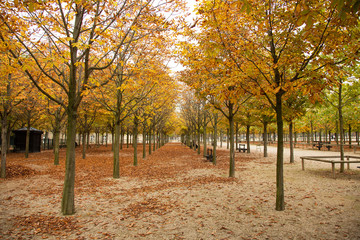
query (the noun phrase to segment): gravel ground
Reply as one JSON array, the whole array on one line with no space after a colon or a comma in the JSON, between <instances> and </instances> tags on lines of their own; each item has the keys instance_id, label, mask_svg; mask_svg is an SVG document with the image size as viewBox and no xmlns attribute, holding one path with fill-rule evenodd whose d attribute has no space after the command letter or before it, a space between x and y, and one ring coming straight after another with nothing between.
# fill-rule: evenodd
<instances>
[{"instance_id":1,"label":"gravel ground","mask_svg":"<svg viewBox=\"0 0 360 240\"><path fill-rule=\"evenodd\" d=\"M252 154L236 153L236 178L228 178L228 149L219 150L218 165L214 166L192 150L179 144L168 144L156 152L146 160L140 161L138 168L131 167L131 158L122 160L127 161L121 179L113 179L105 174L96 179L79 183L76 198L77 213L73 216L63 217L60 212L60 203L62 179L51 165L45 165L43 161L33 161L31 165L23 160L13 160L17 164L29 166L33 169L47 169L45 173L32 175L26 178L17 178L0 181L1 202L0 233L2 239L187 239L350 239L360 239L360 170L354 165L344 173L336 172L336 179L332 177L330 163L306 162L306 170L302 171L299 156L334 155L339 153L324 151L295 149L295 164L289 164L289 150L285 149L284 167L285 195L285 211L275 211L276 185L275 181L276 163L276 147L269 147L269 157L264 158L255 145L251 146ZM78 160L78 176L92 177L92 172L82 169L91 166L91 159L87 157L86 161ZM103 170L111 163L111 155L104 150L100 155L95 152L91 155L98 161L105 158Z\"/></svg>"}]
</instances>

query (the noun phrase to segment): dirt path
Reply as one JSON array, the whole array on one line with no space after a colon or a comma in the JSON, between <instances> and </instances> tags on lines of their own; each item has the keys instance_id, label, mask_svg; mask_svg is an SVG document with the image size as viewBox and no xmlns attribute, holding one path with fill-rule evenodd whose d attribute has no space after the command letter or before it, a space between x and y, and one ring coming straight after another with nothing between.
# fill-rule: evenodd
<instances>
[{"instance_id":1,"label":"dirt path","mask_svg":"<svg viewBox=\"0 0 360 240\"><path fill-rule=\"evenodd\" d=\"M214 166L192 150L179 144L168 144L160 149L144 160L140 160L137 167L132 166L132 149L124 149L121 153L121 179L112 180L112 155L109 148L102 147L90 149L85 160L77 158L76 197L77 212L74 216L64 217L60 214L60 206L64 169L64 157L63 152L60 166L52 166L52 155L50 151L33 154L26 160L19 154L9 155L9 168L15 174L10 179L0 180L0 229L1 239L199 239L360 239L360 170L354 168L344 174L337 173L336 179L332 178L330 165L320 163L308 163L306 171L302 171L298 157L295 164L284 164L286 210L282 212L275 211L275 155L271 149L269 158L262 158L262 153L254 151L250 154L236 152L236 178L228 179L228 150L219 150L218 165Z\"/></svg>"}]
</instances>

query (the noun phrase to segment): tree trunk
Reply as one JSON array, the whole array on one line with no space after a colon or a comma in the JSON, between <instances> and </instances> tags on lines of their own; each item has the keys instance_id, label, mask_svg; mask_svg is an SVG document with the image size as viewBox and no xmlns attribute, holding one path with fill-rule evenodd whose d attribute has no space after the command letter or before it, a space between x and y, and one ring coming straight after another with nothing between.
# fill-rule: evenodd
<instances>
[{"instance_id":1,"label":"tree trunk","mask_svg":"<svg viewBox=\"0 0 360 240\"><path fill-rule=\"evenodd\" d=\"M59 127L61 126L56 126L54 130L53 137L53 143L54 159L54 165L59 165L59 152L60 136L60 132Z\"/></svg>"},{"instance_id":2,"label":"tree trunk","mask_svg":"<svg viewBox=\"0 0 360 240\"><path fill-rule=\"evenodd\" d=\"M250 153L250 125L246 125L246 139L247 149L247 153Z\"/></svg>"},{"instance_id":3,"label":"tree trunk","mask_svg":"<svg viewBox=\"0 0 360 240\"><path fill-rule=\"evenodd\" d=\"M276 210L278 211L282 211L285 209L284 202L284 192L283 171L283 129L282 108L282 95L279 91L276 95L276 109L277 133L278 137L277 152L276 176Z\"/></svg>"},{"instance_id":4,"label":"tree trunk","mask_svg":"<svg viewBox=\"0 0 360 240\"><path fill-rule=\"evenodd\" d=\"M335 140L337 145L339 145L339 138L338 140L339 136L339 124L337 120L336 122L336 127Z\"/></svg>"},{"instance_id":5,"label":"tree trunk","mask_svg":"<svg viewBox=\"0 0 360 240\"><path fill-rule=\"evenodd\" d=\"M222 141L223 135L222 134L222 130L220 130L220 148L222 148Z\"/></svg>"},{"instance_id":6,"label":"tree trunk","mask_svg":"<svg viewBox=\"0 0 360 240\"><path fill-rule=\"evenodd\" d=\"M120 146L119 147L121 151L123 149L124 139L124 130L123 123L121 123L120 130Z\"/></svg>"},{"instance_id":7,"label":"tree trunk","mask_svg":"<svg viewBox=\"0 0 360 240\"><path fill-rule=\"evenodd\" d=\"M86 151L87 139L86 135L87 136L86 132L84 131L82 135L82 139L83 137L82 141L83 145L82 143L82 158L85 159L86 157Z\"/></svg>"},{"instance_id":8,"label":"tree trunk","mask_svg":"<svg viewBox=\"0 0 360 240\"><path fill-rule=\"evenodd\" d=\"M207 146L207 137L206 126L207 128L206 123L206 114L204 114L204 118L203 133L203 142L204 146L203 150L203 154L204 158L206 156ZM199 147L200 149L200 144Z\"/></svg>"},{"instance_id":9,"label":"tree trunk","mask_svg":"<svg viewBox=\"0 0 360 240\"><path fill-rule=\"evenodd\" d=\"M232 103L231 106L231 108L229 108L229 119L230 131L229 129L230 135L230 156L230 164L229 173L229 177L235 177L235 161L234 157L235 153L234 148L234 117L232 111L233 111L232 107Z\"/></svg>"},{"instance_id":10,"label":"tree trunk","mask_svg":"<svg viewBox=\"0 0 360 240\"><path fill-rule=\"evenodd\" d=\"M120 135L120 131L121 125L120 127L120 122L119 118L120 118L119 114L116 114L115 118L114 134L113 153L113 178L117 179L120 178L120 174L119 159L119 145Z\"/></svg>"},{"instance_id":11,"label":"tree trunk","mask_svg":"<svg viewBox=\"0 0 360 240\"><path fill-rule=\"evenodd\" d=\"M290 146L290 163L294 163L294 150L293 135L293 123L292 120L289 124L289 130Z\"/></svg>"},{"instance_id":12,"label":"tree trunk","mask_svg":"<svg viewBox=\"0 0 360 240\"><path fill-rule=\"evenodd\" d=\"M340 155L341 161L344 161L344 127L342 111L342 81L340 80L339 90L338 107L339 120L340 128ZM343 173L344 171L344 163L341 163L340 166L340 172Z\"/></svg>"},{"instance_id":13,"label":"tree trunk","mask_svg":"<svg viewBox=\"0 0 360 240\"><path fill-rule=\"evenodd\" d=\"M235 137L235 151L238 147L238 122L236 122Z\"/></svg>"},{"instance_id":14,"label":"tree trunk","mask_svg":"<svg viewBox=\"0 0 360 240\"><path fill-rule=\"evenodd\" d=\"M213 145L213 164L216 165L217 161L216 157L217 141L217 127L218 115L216 114L214 114L214 128Z\"/></svg>"},{"instance_id":15,"label":"tree trunk","mask_svg":"<svg viewBox=\"0 0 360 240\"><path fill-rule=\"evenodd\" d=\"M25 153L25 158L28 158L29 154L30 138L30 121L28 121L27 125L26 138Z\"/></svg>"},{"instance_id":16,"label":"tree trunk","mask_svg":"<svg viewBox=\"0 0 360 240\"><path fill-rule=\"evenodd\" d=\"M151 155L152 151L152 134L151 125L150 125L148 134L149 142L149 155Z\"/></svg>"},{"instance_id":17,"label":"tree trunk","mask_svg":"<svg viewBox=\"0 0 360 240\"><path fill-rule=\"evenodd\" d=\"M197 142L198 148L196 149L198 154L200 154L200 145L201 147L200 138L200 125L197 130Z\"/></svg>"},{"instance_id":18,"label":"tree trunk","mask_svg":"<svg viewBox=\"0 0 360 240\"><path fill-rule=\"evenodd\" d=\"M264 132L264 138L263 136L264 142L264 157L268 157L267 147L268 141L267 126L268 124L265 120L263 124Z\"/></svg>"},{"instance_id":19,"label":"tree trunk","mask_svg":"<svg viewBox=\"0 0 360 240\"><path fill-rule=\"evenodd\" d=\"M4 112L1 121L2 130L1 131L1 138L2 142L1 147L1 172L0 176L1 178L5 178L6 176L6 167L7 149L8 145L7 140L7 118L8 117L7 113L7 109L4 109Z\"/></svg>"},{"instance_id":20,"label":"tree trunk","mask_svg":"<svg viewBox=\"0 0 360 240\"><path fill-rule=\"evenodd\" d=\"M62 213L65 215L70 215L75 213L74 196L75 172L75 151L76 129L76 117L77 115L76 110L69 110L68 115L67 131L67 135L66 146L67 144L66 152L65 175L63 192L62 201Z\"/></svg>"},{"instance_id":21,"label":"tree trunk","mask_svg":"<svg viewBox=\"0 0 360 240\"><path fill-rule=\"evenodd\" d=\"M352 140L351 137L352 132L351 134L351 124L348 124L349 128L348 135L349 133L349 145L351 149Z\"/></svg>"},{"instance_id":22,"label":"tree trunk","mask_svg":"<svg viewBox=\"0 0 360 240\"><path fill-rule=\"evenodd\" d=\"M331 140L329 139L328 138L328 128L329 127L325 126L325 141L327 142Z\"/></svg>"},{"instance_id":23,"label":"tree trunk","mask_svg":"<svg viewBox=\"0 0 360 240\"><path fill-rule=\"evenodd\" d=\"M153 131L153 152L155 152L156 148L156 130L154 126Z\"/></svg>"},{"instance_id":24,"label":"tree trunk","mask_svg":"<svg viewBox=\"0 0 360 240\"><path fill-rule=\"evenodd\" d=\"M147 158L146 157L146 132L145 123L143 126L142 138L143 150L143 159Z\"/></svg>"},{"instance_id":25,"label":"tree trunk","mask_svg":"<svg viewBox=\"0 0 360 240\"><path fill-rule=\"evenodd\" d=\"M91 131L87 130L86 135L86 149L89 149L90 145L90 132Z\"/></svg>"},{"instance_id":26,"label":"tree trunk","mask_svg":"<svg viewBox=\"0 0 360 240\"><path fill-rule=\"evenodd\" d=\"M129 147L129 131L127 128L126 136L127 134L126 139L126 143L128 149Z\"/></svg>"},{"instance_id":27,"label":"tree trunk","mask_svg":"<svg viewBox=\"0 0 360 240\"><path fill-rule=\"evenodd\" d=\"M227 149L229 149L229 128L227 128L227 133L226 137L227 145Z\"/></svg>"},{"instance_id":28,"label":"tree trunk","mask_svg":"<svg viewBox=\"0 0 360 240\"><path fill-rule=\"evenodd\" d=\"M310 143L310 133L311 132L307 131L307 143Z\"/></svg>"},{"instance_id":29,"label":"tree trunk","mask_svg":"<svg viewBox=\"0 0 360 240\"><path fill-rule=\"evenodd\" d=\"M134 160L133 165L136 166L138 165L137 152L137 145L138 129L138 119L136 115L134 118L134 123L133 136L133 140L134 156Z\"/></svg>"}]
</instances>

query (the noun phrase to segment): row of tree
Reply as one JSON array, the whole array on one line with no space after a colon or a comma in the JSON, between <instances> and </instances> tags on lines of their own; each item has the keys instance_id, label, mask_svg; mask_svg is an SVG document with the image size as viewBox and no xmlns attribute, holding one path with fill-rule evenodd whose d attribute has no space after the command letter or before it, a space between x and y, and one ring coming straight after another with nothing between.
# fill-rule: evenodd
<instances>
[{"instance_id":1,"label":"row of tree","mask_svg":"<svg viewBox=\"0 0 360 240\"><path fill-rule=\"evenodd\" d=\"M233 178L235 173L234 156L234 128L236 115L240 113L241 117L245 119L251 114L251 109L258 109L262 115L261 120L264 125L264 133L274 114L278 138L277 147L276 188L276 210L284 210L283 151L284 120L288 121L292 126L292 120L304 114L305 101L320 102L326 88L330 95L336 91L338 95L338 101L328 100L338 108L340 130L343 126L342 109L344 103L342 91L345 84L358 86L358 70L360 29L359 24L359 5L353 1L305 1L293 0L289 1L277 0L266 1L254 0L232 1L205 0L197 2L197 18L192 26L181 31L186 40L181 42L178 50L181 63L187 68L180 74L180 79L192 90L200 102L204 102L220 112L228 121L230 140L230 165L229 176ZM343 131L339 130L341 139ZM356 83L351 83L352 78Z\"/></svg>"},{"instance_id":2,"label":"row of tree","mask_svg":"<svg viewBox=\"0 0 360 240\"><path fill-rule=\"evenodd\" d=\"M157 131L165 131L169 127L168 120L172 115L177 88L170 75L167 65L170 54L172 39L169 32L177 27L173 13L183 9L184 5L181 1L150 0L138 1L129 0L85 1L61 0L45 1L31 0L29 1L2 1L0 5L1 81L2 104L1 111L3 144L2 155L2 176L5 177L6 151L6 138L8 126L8 118L17 103L29 99L24 82L29 82L37 89L33 107L40 105L37 101L45 101L50 120L55 137L55 156L58 156L58 137L61 127L66 119L66 166L62 202L62 214L67 215L75 213L74 196L75 164L75 144L77 132L82 131L83 139L90 130L91 122L96 121L111 125L114 134L114 165L113 178L119 178L119 141L122 127L126 121L132 121L134 140L140 127L151 137ZM32 114L36 114L37 108L30 107ZM58 157L55 157L55 164L58 164Z\"/></svg>"}]
</instances>

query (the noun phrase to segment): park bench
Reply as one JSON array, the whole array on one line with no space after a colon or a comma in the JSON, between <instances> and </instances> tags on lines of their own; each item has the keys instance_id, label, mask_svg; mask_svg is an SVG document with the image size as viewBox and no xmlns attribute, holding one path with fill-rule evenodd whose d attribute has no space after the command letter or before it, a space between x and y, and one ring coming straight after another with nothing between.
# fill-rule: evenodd
<instances>
[{"instance_id":1,"label":"park bench","mask_svg":"<svg viewBox=\"0 0 360 240\"><path fill-rule=\"evenodd\" d=\"M322 150L321 149L324 145L329 151L331 147L332 148L331 144L330 142L314 141L313 146L314 147L318 148L318 150Z\"/></svg>"},{"instance_id":2,"label":"park bench","mask_svg":"<svg viewBox=\"0 0 360 240\"><path fill-rule=\"evenodd\" d=\"M346 160L345 161L337 160L337 159L341 158L338 156L311 156L307 157L300 157L300 158L302 161L302 168L303 172L305 170L305 166L304 165L306 160L316 161L323 162L331 163L332 167L332 173L334 179L335 177L335 164L340 164L342 163L347 164L347 169L350 169L350 163L360 163L360 157L352 156L345 156ZM335 160L324 159L327 158L334 158ZM357 160L350 160L351 158Z\"/></svg>"},{"instance_id":3,"label":"park bench","mask_svg":"<svg viewBox=\"0 0 360 240\"><path fill-rule=\"evenodd\" d=\"M209 148L207 148L207 152L205 156L208 161L212 162L213 158L213 149Z\"/></svg>"},{"instance_id":4,"label":"park bench","mask_svg":"<svg viewBox=\"0 0 360 240\"><path fill-rule=\"evenodd\" d=\"M332 149L332 144L331 146L330 142L325 142L325 146L328 150L329 152L330 150L331 147Z\"/></svg>"},{"instance_id":5,"label":"park bench","mask_svg":"<svg viewBox=\"0 0 360 240\"><path fill-rule=\"evenodd\" d=\"M243 151L241 152L246 152L247 149L245 144L239 144L238 147L238 151L240 152Z\"/></svg>"},{"instance_id":6,"label":"park bench","mask_svg":"<svg viewBox=\"0 0 360 240\"><path fill-rule=\"evenodd\" d=\"M256 151L260 151L261 153L262 149L262 144L257 144L256 147Z\"/></svg>"},{"instance_id":7,"label":"park bench","mask_svg":"<svg viewBox=\"0 0 360 240\"><path fill-rule=\"evenodd\" d=\"M61 143L63 144L59 144L59 148L66 148L67 147L66 143ZM75 147L78 147L79 145L76 141L75 143Z\"/></svg>"}]
</instances>

